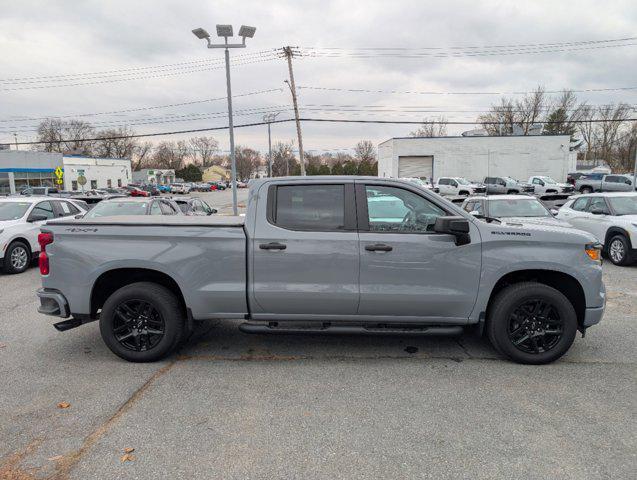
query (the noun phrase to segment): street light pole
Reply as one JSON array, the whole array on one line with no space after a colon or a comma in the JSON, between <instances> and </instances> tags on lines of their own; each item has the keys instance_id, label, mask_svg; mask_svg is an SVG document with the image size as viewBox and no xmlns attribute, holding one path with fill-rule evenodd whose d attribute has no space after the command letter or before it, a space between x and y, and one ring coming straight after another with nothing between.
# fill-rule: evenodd
<instances>
[{"instance_id":1,"label":"street light pole","mask_svg":"<svg viewBox=\"0 0 637 480\"><path fill-rule=\"evenodd\" d=\"M228 115L230 149L231 167L232 195L233 203L233 215L238 216L237 188L236 177L236 160L234 140L233 122L232 101L230 67L229 51L227 47L225 50L225 61L226 71L227 91Z\"/></svg>"},{"instance_id":2,"label":"street light pole","mask_svg":"<svg viewBox=\"0 0 637 480\"><path fill-rule=\"evenodd\" d=\"M192 32L197 38L207 40L207 48L225 48L225 54L226 80L227 85L228 121L229 128L230 146L232 192L233 196L233 215L238 215L237 193L236 170L236 161L234 140L232 102L229 48L246 48L245 38L253 38L256 27L242 26L239 31L239 36L242 37L242 43L229 44L227 39L233 36L233 29L231 25L217 25L216 26L217 36L224 38L224 44L213 44L207 31L202 28L193 29Z\"/></svg>"}]
</instances>

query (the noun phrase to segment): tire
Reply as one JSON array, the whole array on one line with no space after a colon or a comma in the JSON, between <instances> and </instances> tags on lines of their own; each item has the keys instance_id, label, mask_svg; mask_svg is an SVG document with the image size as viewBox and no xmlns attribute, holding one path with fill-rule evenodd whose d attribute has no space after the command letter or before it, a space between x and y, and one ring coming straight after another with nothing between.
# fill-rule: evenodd
<instances>
[{"instance_id":1,"label":"tire","mask_svg":"<svg viewBox=\"0 0 637 480\"><path fill-rule=\"evenodd\" d=\"M15 241L10 244L5 253L3 267L4 272L10 274L16 274L21 273L27 270L31 264L32 256L29 248L27 244L21 241Z\"/></svg>"},{"instance_id":2,"label":"tire","mask_svg":"<svg viewBox=\"0 0 637 480\"><path fill-rule=\"evenodd\" d=\"M165 357L172 352L181 340L184 330L184 318L177 297L166 288L157 284L148 282L140 282L125 286L114 292L104 303L99 321L101 335L108 348L119 357L131 362L153 362Z\"/></svg>"},{"instance_id":3,"label":"tire","mask_svg":"<svg viewBox=\"0 0 637 480\"><path fill-rule=\"evenodd\" d=\"M577 330L577 317L572 304L561 292L549 286L534 282L525 282L512 285L498 293L489 309L487 324L487 335L493 346L498 352L516 363L527 364L546 364L556 360L566 353L573 343Z\"/></svg>"},{"instance_id":4,"label":"tire","mask_svg":"<svg viewBox=\"0 0 637 480\"><path fill-rule=\"evenodd\" d=\"M510 190L506 192L508 193L506 194L511 195L516 195L520 193L516 190Z\"/></svg>"},{"instance_id":5,"label":"tire","mask_svg":"<svg viewBox=\"0 0 637 480\"><path fill-rule=\"evenodd\" d=\"M621 234L617 234L611 238L606 249L608 259L614 264L620 266L625 266L631 263L631 259L630 248L627 240L625 236Z\"/></svg>"},{"instance_id":6,"label":"tire","mask_svg":"<svg viewBox=\"0 0 637 480\"><path fill-rule=\"evenodd\" d=\"M469 191L461 190L463 191L460 191L458 195L461 196L469 196Z\"/></svg>"},{"instance_id":7,"label":"tire","mask_svg":"<svg viewBox=\"0 0 637 480\"><path fill-rule=\"evenodd\" d=\"M584 194L588 194L593 193L593 189L590 187L588 186L584 186L580 188L580 193Z\"/></svg>"}]
</instances>

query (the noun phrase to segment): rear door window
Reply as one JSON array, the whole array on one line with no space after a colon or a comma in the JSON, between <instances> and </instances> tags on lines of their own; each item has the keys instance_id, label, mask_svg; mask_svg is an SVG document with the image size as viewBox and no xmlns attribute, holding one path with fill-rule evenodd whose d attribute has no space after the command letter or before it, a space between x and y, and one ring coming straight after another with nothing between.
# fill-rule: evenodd
<instances>
[{"instance_id":1,"label":"rear door window","mask_svg":"<svg viewBox=\"0 0 637 480\"><path fill-rule=\"evenodd\" d=\"M274 205L272 223L283 228L292 230L317 231L345 230L345 193L344 185L282 185L275 188L276 195Z\"/></svg>"}]
</instances>

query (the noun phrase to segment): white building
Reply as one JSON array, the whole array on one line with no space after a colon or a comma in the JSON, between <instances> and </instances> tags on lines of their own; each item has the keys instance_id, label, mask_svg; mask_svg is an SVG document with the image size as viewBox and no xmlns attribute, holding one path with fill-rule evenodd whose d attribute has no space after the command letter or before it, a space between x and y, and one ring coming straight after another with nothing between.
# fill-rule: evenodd
<instances>
[{"instance_id":1,"label":"white building","mask_svg":"<svg viewBox=\"0 0 637 480\"><path fill-rule=\"evenodd\" d=\"M132 173L134 181L144 184L167 185L175 183L175 169L142 169Z\"/></svg>"},{"instance_id":2,"label":"white building","mask_svg":"<svg viewBox=\"0 0 637 480\"><path fill-rule=\"evenodd\" d=\"M441 177L452 176L464 177L469 180L482 180L488 176L507 176L520 180L526 180L533 175L548 175L559 181L565 181L567 174L576 170L576 152L569 152L570 140L569 135L535 135L533 136L471 136L449 137L410 137L392 138L378 145L378 176L383 177L424 177L437 179Z\"/></svg>"},{"instance_id":3,"label":"white building","mask_svg":"<svg viewBox=\"0 0 637 480\"><path fill-rule=\"evenodd\" d=\"M82 190L82 186L76 181L81 174L87 179L84 189L101 188L124 186L131 182L132 177L130 160L121 159L92 158L77 156L68 156L57 153L29 151L0 150L0 194L18 193L25 188L36 186L56 186L65 190ZM55 171L61 167L62 185L58 184L58 177Z\"/></svg>"}]
</instances>

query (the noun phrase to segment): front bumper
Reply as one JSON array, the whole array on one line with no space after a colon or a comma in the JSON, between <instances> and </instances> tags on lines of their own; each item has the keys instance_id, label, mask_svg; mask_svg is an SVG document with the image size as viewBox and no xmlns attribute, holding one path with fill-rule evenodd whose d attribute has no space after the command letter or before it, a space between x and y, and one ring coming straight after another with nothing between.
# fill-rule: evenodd
<instances>
[{"instance_id":1,"label":"front bumper","mask_svg":"<svg viewBox=\"0 0 637 480\"><path fill-rule=\"evenodd\" d=\"M589 307L585 309L583 324L583 328L587 328L600 322L603 316L606 304L606 289L604 284L602 283L599 294L602 299L602 307Z\"/></svg>"},{"instance_id":2,"label":"front bumper","mask_svg":"<svg viewBox=\"0 0 637 480\"><path fill-rule=\"evenodd\" d=\"M67 300L66 299L63 294L55 290L41 288L37 290L37 295L40 301L40 305L38 308L38 312L43 314L65 318L70 317L70 312Z\"/></svg>"}]
</instances>

